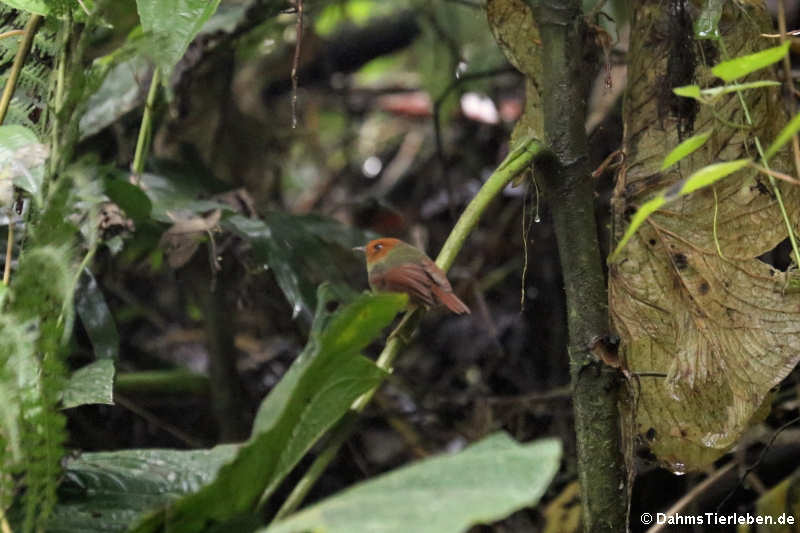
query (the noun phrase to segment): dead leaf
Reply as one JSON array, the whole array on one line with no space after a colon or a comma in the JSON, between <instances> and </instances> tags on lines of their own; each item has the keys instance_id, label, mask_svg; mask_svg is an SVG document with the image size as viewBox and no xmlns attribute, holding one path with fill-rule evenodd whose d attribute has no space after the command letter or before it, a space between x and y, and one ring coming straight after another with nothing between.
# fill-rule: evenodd
<instances>
[{"instance_id":1,"label":"dead leaf","mask_svg":"<svg viewBox=\"0 0 800 533\"><path fill-rule=\"evenodd\" d=\"M169 266L175 269L180 268L188 262L194 254L202 241L212 230L216 229L221 217L221 210L217 209L204 216L196 216L192 215L182 218L172 215L176 220L172 227L163 234L160 243L165 252Z\"/></svg>"},{"instance_id":2,"label":"dead leaf","mask_svg":"<svg viewBox=\"0 0 800 533\"><path fill-rule=\"evenodd\" d=\"M621 358L629 373L666 373L666 378L651 375L638 378L635 432L645 436L656 456L675 470L699 469L725 453L751 424L768 392L792 370L800 358L800 295L784 291L784 275L758 259L788 237L787 229L767 180L746 168L716 185L716 196L711 188L700 190L654 213L624 250L622 260L610 270L609 301L613 322L622 340ZM715 133L705 146L680 163L676 170L663 175L658 168L669 149L679 144L678 126L684 118L675 116L662 89L667 76L668 43L652 29L668 26L670 14L651 1L637 5L631 42L629 84L625 105L625 162L618 179L613 202L617 237L626 227L625 214L663 188L672 185L708 163L752 156L748 149L755 134L768 144L785 122L778 89L751 91L743 95L757 125L750 131L717 123L707 107L701 107L692 122L695 131L713 128ZM752 20L768 23L764 12L743 13L740 7L727 6L724 18L732 33L724 37L731 57L756 51L762 44ZM715 112L733 122L745 121L736 93L716 104ZM790 220L800 221L800 190L782 183L781 189ZM702 55L711 50L693 45L698 60L695 75L700 85L712 86L713 79ZM778 169L788 169L783 153L772 162ZM760 76L775 76L767 69Z\"/></svg>"}]
</instances>

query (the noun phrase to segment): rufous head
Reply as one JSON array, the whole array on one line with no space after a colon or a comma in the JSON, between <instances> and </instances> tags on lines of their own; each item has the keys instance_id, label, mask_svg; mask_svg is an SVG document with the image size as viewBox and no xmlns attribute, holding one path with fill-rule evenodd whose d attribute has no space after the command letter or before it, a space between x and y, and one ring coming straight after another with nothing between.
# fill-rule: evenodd
<instances>
[{"instance_id":1,"label":"rufous head","mask_svg":"<svg viewBox=\"0 0 800 533\"><path fill-rule=\"evenodd\" d=\"M386 256L389 252L401 242L400 240L393 238L381 238L370 241L366 246L357 248L358 249L364 251L366 257L366 261L368 265L380 260Z\"/></svg>"}]
</instances>

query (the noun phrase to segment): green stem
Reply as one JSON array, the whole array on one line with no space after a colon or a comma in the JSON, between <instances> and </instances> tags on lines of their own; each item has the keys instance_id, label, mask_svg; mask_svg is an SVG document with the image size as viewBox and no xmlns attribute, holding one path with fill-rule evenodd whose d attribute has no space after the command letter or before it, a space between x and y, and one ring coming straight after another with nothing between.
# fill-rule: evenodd
<instances>
[{"instance_id":1,"label":"green stem","mask_svg":"<svg viewBox=\"0 0 800 533\"><path fill-rule=\"evenodd\" d=\"M129 372L117 374L114 385L115 393L152 395L165 394L178 395L187 394L208 396L210 389L208 376L184 370L161 370L157 371Z\"/></svg>"},{"instance_id":2,"label":"green stem","mask_svg":"<svg viewBox=\"0 0 800 533\"><path fill-rule=\"evenodd\" d=\"M147 97L137 142L135 154L132 166L132 169L135 174L141 174L144 169L144 162L147 156L149 149L151 137L153 109L158 88L160 81L160 69L156 67L153 74Z\"/></svg>"},{"instance_id":3,"label":"green stem","mask_svg":"<svg viewBox=\"0 0 800 533\"><path fill-rule=\"evenodd\" d=\"M450 268L467 237L476 225L488 205L514 177L527 168L535 158L551 157L550 150L540 142L532 138L526 138L518 144L483 185L464 211L454 227L436 259L436 264L445 272ZM334 458L342 444L348 440L354 430L356 417L368 404L380 386L378 385L357 399L348 414L337 423L330 433L330 437L324 448L284 502L273 520L276 521L293 512L301 503L314 484ZM418 308L407 313L390 336L375 364L388 373L392 371L394 361L412 336L424 312ZM270 494L264 493L258 506L262 508Z\"/></svg>"}]
</instances>

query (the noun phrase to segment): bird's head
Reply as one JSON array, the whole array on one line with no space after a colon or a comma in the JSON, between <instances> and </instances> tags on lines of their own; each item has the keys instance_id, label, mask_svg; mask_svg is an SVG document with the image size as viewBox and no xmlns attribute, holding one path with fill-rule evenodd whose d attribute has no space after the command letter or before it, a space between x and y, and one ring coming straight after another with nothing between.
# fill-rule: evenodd
<instances>
[{"instance_id":1,"label":"bird's head","mask_svg":"<svg viewBox=\"0 0 800 533\"><path fill-rule=\"evenodd\" d=\"M395 247L402 241L394 238L381 238L370 241L366 246L354 248L354 250L364 251L366 257L366 261L368 265L374 264L382 259Z\"/></svg>"}]
</instances>

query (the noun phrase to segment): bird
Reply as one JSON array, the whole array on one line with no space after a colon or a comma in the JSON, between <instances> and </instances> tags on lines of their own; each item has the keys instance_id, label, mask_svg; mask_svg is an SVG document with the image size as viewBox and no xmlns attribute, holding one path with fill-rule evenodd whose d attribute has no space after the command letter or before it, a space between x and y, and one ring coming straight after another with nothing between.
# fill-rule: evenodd
<instances>
[{"instance_id":1,"label":"bird","mask_svg":"<svg viewBox=\"0 0 800 533\"><path fill-rule=\"evenodd\" d=\"M425 306L427 309L442 304L455 314L470 314L470 309L453 292L451 285L443 271L421 250L396 238L380 238L371 241L364 246L353 248L365 253L369 285L373 291L400 292L408 295L412 304Z\"/></svg>"}]
</instances>

